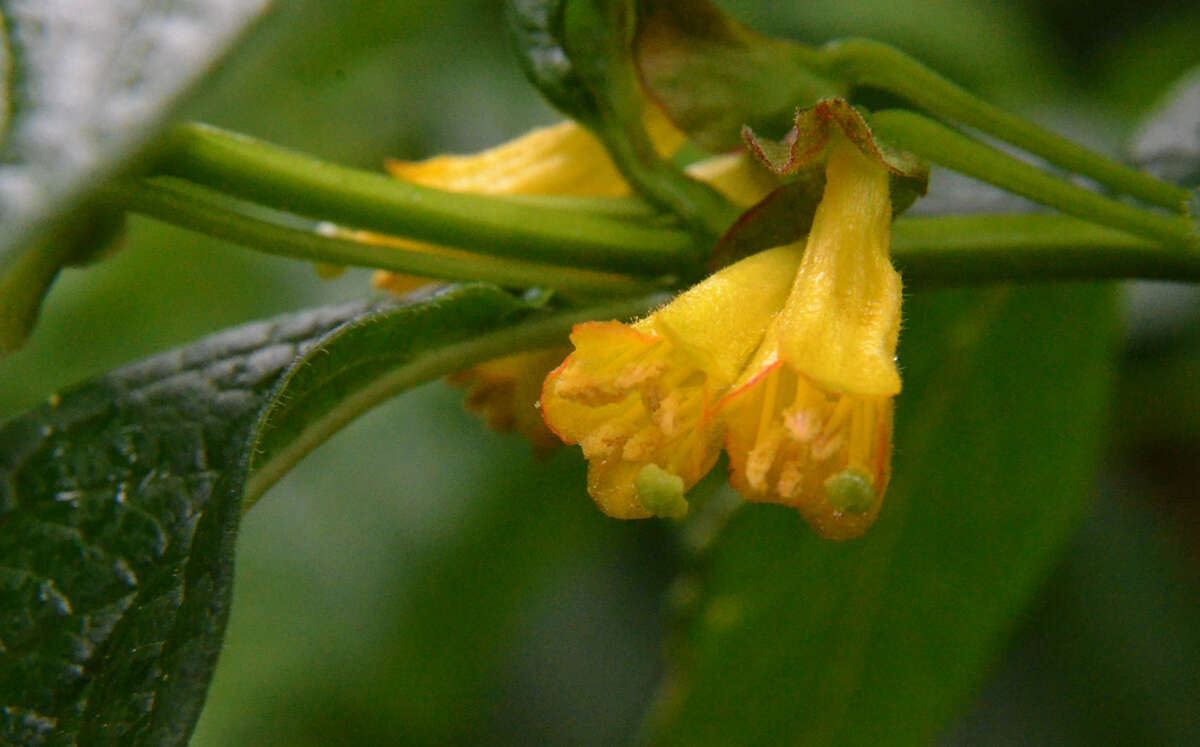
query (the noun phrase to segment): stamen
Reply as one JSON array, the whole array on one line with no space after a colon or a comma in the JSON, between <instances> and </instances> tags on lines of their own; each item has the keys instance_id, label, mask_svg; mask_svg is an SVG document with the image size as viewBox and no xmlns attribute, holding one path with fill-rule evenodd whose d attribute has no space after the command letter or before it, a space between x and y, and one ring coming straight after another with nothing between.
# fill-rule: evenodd
<instances>
[{"instance_id":1,"label":"stamen","mask_svg":"<svg viewBox=\"0 0 1200 747\"><path fill-rule=\"evenodd\" d=\"M818 434L821 423L821 414L817 409L809 407L801 409L791 409L784 412L784 424L793 437L800 442L809 442Z\"/></svg>"},{"instance_id":2,"label":"stamen","mask_svg":"<svg viewBox=\"0 0 1200 747\"><path fill-rule=\"evenodd\" d=\"M778 484L778 491L781 497L788 499L794 498L802 491L804 471L802 467L803 461L801 452L789 455L791 458L785 460L781 469Z\"/></svg>"},{"instance_id":3,"label":"stamen","mask_svg":"<svg viewBox=\"0 0 1200 747\"><path fill-rule=\"evenodd\" d=\"M870 458L872 436L875 428L875 405L873 401L866 400L859 403L852 419L850 435L852 445L849 456L849 462L851 466L867 465Z\"/></svg>"},{"instance_id":4,"label":"stamen","mask_svg":"<svg viewBox=\"0 0 1200 747\"><path fill-rule=\"evenodd\" d=\"M760 418L755 440L755 448L765 437L772 426L775 415L775 401L778 391L778 370L771 370L767 375Z\"/></svg>"},{"instance_id":5,"label":"stamen","mask_svg":"<svg viewBox=\"0 0 1200 747\"><path fill-rule=\"evenodd\" d=\"M773 429L758 440L747 455L745 470L747 482L757 491L765 493L767 484L767 477L783 440L784 436L782 429Z\"/></svg>"},{"instance_id":6,"label":"stamen","mask_svg":"<svg viewBox=\"0 0 1200 747\"><path fill-rule=\"evenodd\" d=\"M819 461L824 461L829 459L839 452L845 444L845 437L843 432L831 433L826 431L812 443L811 452L814 458Z\"/></svg>"},{"instance_id":7,"label":"stamen","mask_svg":"<svg viewBox=\"0 0 1200 747\"><path fill-rule=\"evenodd\" d=\"M652 421L657 425L664 435L672 439L678 432L677 416L679 412L682 398L679 392L675 390L661 402L659 407L651 412Z\"/></svg>"},{"instance_id":8,"label":"stamen","mask_svg":"<svg viewBox=\"0 0 1200 747\"><path fill-rule=\"evenodd\" d=\"M840 395L833 410L824 426L823 430L825 434L832 434L842 429L852 414L853 410L854 398L844 395Z\"/></svg>"},{"instance_id":9,"label":"stamen","mask_svg":"<svg viewBox=\"0 0 1200 747\"><path fill-rule=\"evenodd\" d=\"M658 360L640 361L635 364L624 369L614 380L614 385L618 390L629 391L648 380L662 375L669 367L669 361L659 359Z\"/></svg>"},{"instance_id":10,"label":"stamen","mask_svg":"<svg viewBox=\"0 0 1200 747\"><path fill-rule=\"evenodd\" d=\"M604 458L614 455L622 446L629 435L629 430L620 422L610 422L598 428L583 438L580 442L585 458L589 459L598 458Z\"/></svg>"},{"instance_id":11,"label":"stamen","mask_svg":"<svg viewBox=\"0 0 1200 747\"><path fill-rule=\"evenodd\" d=\"M651 456L656 448L658 440L653 430L648 428L640 430L626 441L622 450L621 456L623 460L634 462L646 460Z\"/></svg>"}]
</instances>

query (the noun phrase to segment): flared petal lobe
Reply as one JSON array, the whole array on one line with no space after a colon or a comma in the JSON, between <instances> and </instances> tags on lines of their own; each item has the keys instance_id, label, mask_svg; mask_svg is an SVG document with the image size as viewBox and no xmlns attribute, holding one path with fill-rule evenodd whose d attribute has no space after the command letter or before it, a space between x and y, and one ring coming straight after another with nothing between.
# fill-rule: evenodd
<instances>
[{"instance_id":1,"label":"flared petal lobe","mask_svg":"<svg viewBox=\"0 0 1200 747\"><path fill-rule=\"evenodd\" d=\"M731 484L748 500L779 503L797 508L820 535L842 540L863 534L878 514L890 475L893 398L901 389L895 356L900 320L901 283L888 258L891 214L887 172L843 138L834 140L827 165L825 193L815 215L806 251L786 303L766 333L762 346L718 409L727 426L726 447L731 457Z\"/></svg>"},{"instance_id":2,"label":"flared petal lobe","mask_svg":"<svg viewBox=\"0 0 1200 747\"><path fill-rule=\"evenodd\" d=\"M632 325L612 321L577 324L570 339L576 350L544 382L541 404L546 423L565 443L580 444L589 463L588 491L604 513L617 518L642 518L659 514L677 515L687 508L681 496L712 468L720 452L723 432L720 422L711 417L718 398L727 392L759 343L773 316L783 304L803 251L800 244L765 251L718 272L652 315ZM664 497L671 475L679 479L676 499ZM654 486L652 499L640 494L639 487Z\"/></svg>"},{"instance_id":3,"label":"flared petal lobe","mask_svg":"<svg viewBox=\"0 0 1200 747\"><path fill-rule=\"evenodd\" d=\"M773 362L757 369L757 375L734 390L722 404L722 415L727 426L726 447L730 455L730 482L745 500L785 504L797 508L818 534L835 540L860 536L875 520L890 478L893 398L827 391L777 357Z\"/></svg>"}]
</instances>

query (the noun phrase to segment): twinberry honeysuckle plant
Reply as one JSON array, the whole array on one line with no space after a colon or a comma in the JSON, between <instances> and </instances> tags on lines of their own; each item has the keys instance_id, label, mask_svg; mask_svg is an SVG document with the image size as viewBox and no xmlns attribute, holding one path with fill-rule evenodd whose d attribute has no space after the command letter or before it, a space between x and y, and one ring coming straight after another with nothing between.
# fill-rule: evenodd
<instances>
[{"instance_id":1,"label":"twinberry honeysuckle plant","mask_svg":"<svg viewBox=\"0 0 1200 747\"><path fill-rule=\"evenodd\" d=\"M742 656L737 632L773 615L782 597L818 605L849 595L829 615L853 617L843 628L827 619L782 630L813 647L796 677L813 677L803 700L842 730L860 692L838 652L861 650L886 596L920 611L925 575L891 593L881 567L907 541L928 548L940 520L902 465L892 474L893 436L913 455L945 442L953 381L971 379L972 361L1009 350L993 316L1037 308L1038 298L1012 300L1006 281L1149 277L1200 280L1200 246L1193 193L1111 160L979 99L894 48L864 39L813 47L757 35L702 0L513 0L507 15L527 76L567 119L477 154L386 164L387 174L346 168L203 124L176 124L137 162L74 201L73 221L41 225L23 214L0 261L0 345L10 351L24 343L46 290L61 266L97 258L124 213L140 214L251 248L320 265L374 267L382 300L253 326L119 371L58 395L0 429L0 656L0 739L17 742L180 743L191 734L221 646L237 520L293 465L361 413L401 391L443 375L467 390L466 403L498 430L517 430L541 450L577 443L588 463L587 493L610 517L677 519L680 552L694 562L672 594L676 624L694 649L676 655L647 727L664 740L720 736L721 719L694 719L738 699L711 695L731 683L724 661L754 672L788 664L788 656ZM749 590L701 593L699 577L720 590L757 576L721 561L744 544L747 524L766 537L790 520L699 486L724 454L731 488L745 500L792 506L820 538L794 533L771 551L798 564L849 563L828 594L804 593L808 578L765 598ZM928 188L928 163L961 172L1049 208L1030 214L906 217ZM1022 536L1063 535L1072 511L1030 511L1017 519L1001 514L981 539L980 557L1021 557L995 598L1016 607L1049 557L1019 544ZM999 448L994 469L1022 499L986 510L1029 507L1034 488L1086 469L1084 447L1061 465L1008 467ZM1072 367L1104 362L1100 342L1056 363L1064 375L1022 395L1034 410L1101 408L1062 382ZM995 285L959 313L901 315L901 296L933 288ZM977 633L967 658L985 662L1004 626L964 616L946 622ZM954 669L927 716L935 724L972 679ZM900 329L945 343L897 360ZM902 107L871 112L857 96L864 88L888 92ZM896 406L911 364L921 407ZM1049 163L1036 167L985 142L986 136ZM1080 307L1105 314L1103 298L1086 296Z\"/></svg>"}]
</instances>

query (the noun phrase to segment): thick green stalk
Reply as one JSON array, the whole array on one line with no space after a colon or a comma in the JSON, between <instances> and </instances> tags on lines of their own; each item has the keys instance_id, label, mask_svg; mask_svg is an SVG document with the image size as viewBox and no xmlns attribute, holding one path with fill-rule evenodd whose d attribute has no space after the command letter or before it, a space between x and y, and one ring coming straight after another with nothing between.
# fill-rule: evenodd
<instances>
[{"instance_id":1,"label":"thick green stalk","mask_svg":"<svg viewBox=\"0 0 1200 747\"><path fill-rule=\"evenodd\" d=\"M899 95L934 114L979 130L1018 147L1072 172L1088 176L1115 191L1176 212L1185 212L1190 195L1187 191L1110 160L1048 130L981 100L904 53L888 45L868 39L850 39L829 44L822 48L824 59L822 65L826 72L858 85L878 87Z\"/></svg>"},{"instance_id":2,"label":"thick green stalk","mask_svg":"<svg viewBox=\"0 0 1200 747\"><path fill-rule=\"evenodd\" d=\"M1129 234L1062 215L976 215L972 216L902 217L893 224L892 252L910 288L939 287L1015 281L1076 279L1149 278L1200 282L1200 252L1183 252ZM670 277L658 281L578 268L511 260L423 246L402 247L342 238L240 212L234 203L202 188L172 180L158 180L114 189L112 193L128 210L272 254L313 261L384 269L447 280L481 280L511 287L541 286L578 296L631 295L669 286Z\"/></svg>"},{"instance_id":3,"label":"thick green stalk","mask_svg":"<svg viewBox=\"0 0 1200 747\"><path fill-rule=\"evenodd\" d=\"M699 247L715 241L737 217L739 211L711 187L691 178L670 160L659 155L644 126L647 101L631 50L636 14L632 0L580 0L565 5L563 22L565 46L574 70L592 90L597 102L596 112L587 123L604 143L612 159L628 182L645 198L679 217L697 233Z\"/></svg>"},{"instance_id":4,"label":"thick green stalk","mask_svg":"<svg viewBox=\"0 0 1200 747\"><path fill-rule=\"evenodd\" d=\"M580 201L566 201L563 208L550 207L548 197L535 201L449 192L404 182L389 177L331 164L258 140L203 125L187 124L174 129L155 168L158 174L174 176L277 209L312 218L494 255L646 274L675 273L694 256L693 238L689 233L652 221L625 219L629 201L620 201L617 215L580 208Z\"/></svg>"},{"instance_id":5,"label":"thick green stalk","mask_svg":"<svg viewBox=\"0 0 1200 747\"><path fill-rule=\"evenodd\" d=\"M1200 237L1189 219L1182 216L1161 214L1122 203L1061 180L934 120L905 110L886 110L871 117L872 130L884 141L934 162L1082 219L1126 231L1186 250L1200 250Z\"/></svg>"},{"instance_id":6,"label":"thick green stalk","mask_svg":"<svg viewBox=\"0 0 1200 747\"><path fill-rule=\"evenodd\" d=\"M160 179L114 189L114 196L128 210L271 254L327 263L384 269L427 277L461 281L486 281L509 287L546 287L577 295L628 295L646 292L661 285L646 279L573 267L491 257L413 243L406 247L355 240L344 234L327 235L240 212L231 201L200 187L170 179Z\"/></svg>"},{"instance_id":7,"label":"thick green stalk","mask_svg":"<svg viewBox=\"0 0 1200 747\"><path fill-rule=\"evenodd\" d=\"M1060 215L977 215L963 216L899 218L893 225L892 254L903 274L906 286L925 288L1014 281L1088 280L1127 278L1167 279L1200 282L1200 252L1183 252L1112 229Z\"/></svg>"},{"instance_id":8,"label":"thick green stalk","mask_svg":"<svg viewBox=\"0 0 1200 747\"><path fill-rule=\"evenodd\" d=\"M55 241L53 236L21 251L0 276L0 356L17 350L24 344L35 322L43 301L60 269L69 262L76 249L76 245L68 241Z\"/></svg>"}]
</instances>

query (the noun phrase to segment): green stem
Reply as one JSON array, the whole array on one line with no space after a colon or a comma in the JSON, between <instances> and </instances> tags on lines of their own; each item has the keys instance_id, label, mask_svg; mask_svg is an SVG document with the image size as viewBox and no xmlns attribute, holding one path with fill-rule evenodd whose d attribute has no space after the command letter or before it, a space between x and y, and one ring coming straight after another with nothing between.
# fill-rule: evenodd
<instances>
[{"instance_id":1,"label":"green stem","mask_svg":"<svg viewBox=\"0 0 1200 747\"><path fill-rule=\"evenodd\" d=\"M314 421L306 423L304 431L296 435L288 448L277 453L268 461L257 465L246 484L243 495L243 511L248 511L263 493L305 456L343 427L373 407L414 386L495 358L523 351L562 345L575 324L596 319L627 319L645 314L663 301L661 294L639 298L615 300L600 306L562 311L552 316L522 323L500 331L436 350L391 371L349 396L340 400L337 407Z\"/></svg>"},{"instance_id":2,"label":"green stem","mask_svg":"<svg viewBox=\"0 0 1200 747\"><path fill-rule=\"evenodd\" d=\"M622 275L563 266L492 257L414 244L409 248L336 237L248 215L235 209L229 200L199 187L167 178L113 189L115 198L120 200L128 210L271 254L328 263L384 269L427 277L461 281L481 280L509 287L541 286L581 295L627 295L647 292L659 285L646 280Z\"/></svg>"},{"instance_id":3,"label":"green stem","mask_svg":"<svg viewBox=\"0 0 1200 747\"><path fill-rule=\"evenodd\" d=\"M630 184L648 199L679 216L686 224L694 228L698 237L696 246L705 247L715 241L737 218L741 211L708 185L693 179L671 161L659 157L640 120L620 120L614 115L602 117L599 133L611 157ZM696 257L702 256L702 250Z\"/></svg>"},{"instance_id":4,"label":"green stem","mask_svg":"<svg viewBox=\"0 0 1200 747\"><path fill-rule=\"evenodd\" d=\"M1122 232L1062 215L977 215L899 218L893 225L892 252L910 287L938 287L1013 281L1078 279L1147 278L1200 282L1200 253L1183 252ZM553 265L497 259L433 247L408 249L334 237L240 213L220 196L186 183L161 180L112 190L112 195L131 211L272 254L314 261L384 269L447 280L482 280L510 287L541 286L583 296L637 294L667 285L626 276Z\"/></svg>"},{"instance_id":5,"label":"green stem","mask_svg":"<svg viewBox=\"0 0 1200 747\"><path fill-rule=\"evenodd\" d=\"M822 48L825 58L823 65L828 72L856 85L878 87L899 95L938 116L957 121L1037 155L1062 168L1090 177L1117 192L1133 196L1148 203L1184 213L1190 196L1187 191L1112 161L1052 132L979 99L957 85L922 65L919 61L888 45L868 39L850 39L829 44Z\"/></svg>"},{"instance_id":6,"label":"green stem","mask_svg":"<svg viewBox=\"0 0 1200 747\"><path fill-rule=\"evenodd\" d=\"M0 273L0 356L13 352L23 345L34 325L43 301L59 271L70 259L77 247L72 243L50 239L15 251L16 256Z\"/></svg>"},{"instance_id":7,"label":"green stem","mask_svg":"<svg viewBox=\"0 0 1200 747\"><path fill-rule=\"evenodd\" d=\"M1081 280L1129 278L1167 279L1200 282L1200 253L1178 251L1128 234L1061 215L978 215L966 216L900 218L893 225L892 252L908 286L939 287L1010 281Z\"/></svg>"},{"instance_id":8,"label":"green stem","mask_svg":"<svg viewBox=\"0 0 1200 747\"><path fill-rule=\"evenodd\" d=\"M683 230L575 208L577 201L567 202L568 208L550 208L548 197L535 201L450 192L403 182L389 177L330 164L271 144L203 125L187 124L174 129L156 166L159 174L179 177L254 202L288 212L345 225L495 255L647 274L675 273L694 256L693 237Z\"/></svg>"},{"instance_id":9,"label":"green stem","mask_svg":"<svg viewBox=\"0 0 1200 747\"><path fill-rule=\"evenodd\" d=\"M1178 248L1193 249L1200 248L1200 240L1190 220L1182 216L1160 214L1115 201L1078 186L1065 182L929 118L904 110L886 110L871 117L871 127L884 141L934 162L1082 219L1137 234Z\"/></svg>"},{"instance_id":10,"label":"green stem","mask_svg":"<svg viewBox=\"0 0 1200 747\"><path fill-rule=\"evenodd\" d=\"M597 101L596 111L588 120L588 124L605 145L612 160L635 191L649 201L680 217L697 235L695 259L732 224L740 212L711 187L693 179L671 161L659 155L643 124L647 101L633 57L631 46L636 22L636 12L632 0L579 0L565 5L562 24L565 48L574 70L591 90Z\"/></svg>"}]
</instances>

